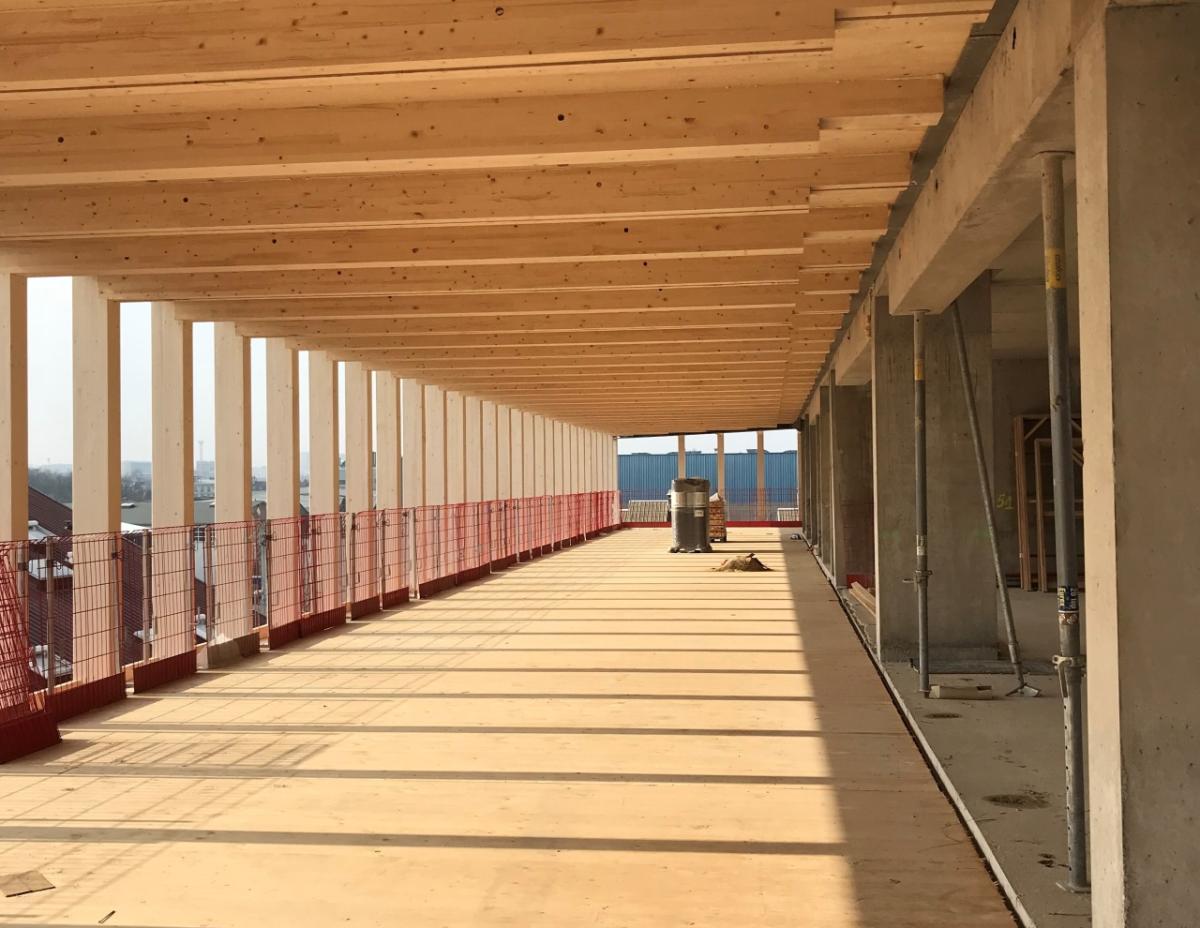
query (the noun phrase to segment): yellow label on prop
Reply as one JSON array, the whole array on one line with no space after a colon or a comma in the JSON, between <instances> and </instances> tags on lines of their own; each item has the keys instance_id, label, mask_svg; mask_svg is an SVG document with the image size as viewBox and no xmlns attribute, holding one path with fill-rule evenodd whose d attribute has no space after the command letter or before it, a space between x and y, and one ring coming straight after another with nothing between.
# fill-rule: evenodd
<instances>
[{"instance_id":1,"label":"yellow label on prop","mask_svg":"<svg viewBox=\"0 0 1200 928\"><path fill-rule=\"evenodd\" d=\"M1065 253L1060 249L1049 248L1045 250L1046 280L1046 289L1065 289Z\"/></svg>"},{"instance_id":2,"label":"yellow label on prop","mask_svg":"<svg viewBox=\"0 0 1200 928\"><path fill-rule=\"evenodd\" d=\"M924 374L924 362L920 359L914 359L914 381L922 381L925 379Z\"/></svg>"}]
</instances>

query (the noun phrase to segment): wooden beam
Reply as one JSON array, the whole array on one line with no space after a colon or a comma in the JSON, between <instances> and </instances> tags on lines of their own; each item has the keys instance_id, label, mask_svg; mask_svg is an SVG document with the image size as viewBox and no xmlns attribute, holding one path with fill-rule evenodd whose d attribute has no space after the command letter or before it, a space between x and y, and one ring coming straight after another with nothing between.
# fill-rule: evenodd
<instances>
[{"instance_id":1,"label":"wooden beam","mask_svg":"<svg viewBox=\"0 0 1200 928\"><path fill-rule=\"evenodd\" d=\"M334 101L293 108L219 110L199 124L170 111L63 117L40 116L6 120L8 131L0 141L0 184L11 186L421 171L434 167L479 169L538 165L660 161L721 156L755 157L812 154L821 150L821 122L826 119L898 116L914 127L933 125L942 116L942 77L844 81L787 87L739 85L726 88L494 97L337 106ZM911 151L914 133L911 129L894 137L877 133L874 151Z\"/></svg>"},{"instance_id":2,"label":"wooden beam","mask_svg":"<svg viewBox=\"0 0 1200 928\"><path fill-rule=\"evenodd\" d=\"M599 289L697 287L744 283L794 283L811 292L857 292L859 271L870 263L865 248L861 264L849 267L813 269L805 266L807 255L711 255L623 260L429 266L422 265L261 271L123 274L100 279L108 298L132 301L169 297L177 301L204 299L268 299L365 295L495 292L531 293L546 290L586 291Z\"/></svg>"},{"instance_id":3,"label":"wooden beam","mask_svg":"<svg viewBox=\"0 0 1200 928\"><path fill-rule=\"evenodd\" d=\"M598 314L636 310L652 317L655 313L723 309L740 311L766 308L787 309L799 314L843 313L849 309L850 297L846 294L803 294L794 286L770 285L706 289L677 289L660 291L603 291L593 294L587 293L435 295L276 301L202 301L194 303L178 303L180 318L196 321L258 322L263 321L302 322L323 320L380 319L411 319L443 317L556 315L593 313Z\"/></svg>"},{"instance_id":4,"label":"wooden beam","mask_svg":"<svg viewBox=\"0 0 1200 928\"><path fill-rule=\"evenodd\" d=\"M140 183L13 189L0 200L0 238L78 237L85 228L88 235L145 235L269 229L426 226L446 222L517 221L548 218L633 217L647 213L759 212L807 206L811 185L844 191L838 206L876 205L877 189L896 189L907 183L911 161L906 153L866 153L846 155L584 166L552 165L526 169L312 177L300 189L292 178L216 181L171 181L148 186Z\"/></svg>"},{"instance_id":5,"label":"wooden beam","mask_svg":"<svg viewBox=\"0 0 1200 928\"><path fill-rule=\"evenodd\" d=\"M862 266L869 258L872 243L886 227L886 209L872 207L751 216L583 221L549 226L541 223L445 227L411 230L371 229L189 236L58 240L10 240L0 245L0 261L24 273L43 276L67 272L113 275L131 269L165 272L364 266L496 263L557 259L604 260L621 257L717 253L740 254L758 252L803 255L815 264ZM851 240L806 245L805 235L829 229L847 233Z\"/></svg>"}]
</instances>

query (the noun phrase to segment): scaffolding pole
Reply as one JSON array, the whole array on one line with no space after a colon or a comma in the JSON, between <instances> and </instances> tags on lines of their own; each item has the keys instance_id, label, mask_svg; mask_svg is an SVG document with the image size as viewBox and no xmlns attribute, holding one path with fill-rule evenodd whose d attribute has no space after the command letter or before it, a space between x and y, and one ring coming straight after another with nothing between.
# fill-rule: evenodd
<instances>
[{"instance_id":1,"label":"scaffolding pole","mask_svg":"<svg viewBox=\"0 0 1200 928\"><path fill-rule=\"evenodd\" d=\"M928 589L927 515L925 346L925 312L916 312L913 316L913 333L914 361L913 376L914 398L915 498L915 565L912 581L915 585L918 640L918 666L920 691L925 698L929 696Z\"/></svg>"},{"instance_id":2,"label":"scaffolding pole","mask_svg":"<svg viewBox=\"0 0 1200 928\"><path fill-rule=\"evenodd\" d=\"M1018 638L1005 576L1001 561L992 494L991 482L985 459L984 448L959 307L956 301L950 311L956 345L958 365L973 444L978 480L991 549L994 572L1003 612L1009 655L1016 682L1015 688L1007 694L1036 697L1040 691L1026 682Z\"/></svg>"},{"instance_id":3,"label":"scaffolding pole","mask_svg":"<svg viewBox=\"0 0 1200 928\"><path fill-rule=\"evenodd\" d=\"M1080 643L1074 473L1065 256L1065 206L1063 172L1064 153L1048 152L1042 154L1042 209L1045 258L1045 281L1049 363L1049 384L1055 528L1055 550L1060 654L1054 657L1064 704L1068 877L1062 888L1076 893L1089 891L1085 809L1082 680L1084 666Z\"/></svg>"}]
</instances>

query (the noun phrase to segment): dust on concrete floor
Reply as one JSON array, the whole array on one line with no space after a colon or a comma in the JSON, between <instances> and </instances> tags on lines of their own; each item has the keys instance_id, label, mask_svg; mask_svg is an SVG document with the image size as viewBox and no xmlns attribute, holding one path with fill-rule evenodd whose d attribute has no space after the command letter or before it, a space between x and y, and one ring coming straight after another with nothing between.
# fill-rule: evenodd
<instances>
[{"instance_id":1,"label":"dust on concrete floor","mask_svg":"<svg viewBox=\"0 0 1200 928\"><path fill-rule=\"evenodd\" d=\"M1012 917L921 757L823 577L800 545L771 530L741 530L719 555L669 555L666 530L631 530L613 534L420 603L173 686L72 721L61 746L0 769L0 872L39 868L58 888L0 903L0 922L27 924L138 926L380 925L431 926L760 926L764 928L916 928L948 924L1009 928ZM759 574L714 573L711 564L738 550L755 550L775 571Z\"/></svg>"},{"instance_id":2,"label":"dust on concrete floor","mask_svg":"<svg viewBox=\"0 0 1200 928\"><path fill-rule=\"evenodd\" d=\"M1090 923L1090 896L1066 893L1055 884L1066 877L1065 775L1061 700L1056 676L1032 675L1026 679L1041 691L1039 698L1003 697L1013 686L1012 678L993 675L936 675L931 682L961 685L990 685L999 698L988 700L923 699L916 674L907 663L888 662L886 670L940 764L944 768L1037 928L1086 928Z\"/></svg>"}]
</instances>

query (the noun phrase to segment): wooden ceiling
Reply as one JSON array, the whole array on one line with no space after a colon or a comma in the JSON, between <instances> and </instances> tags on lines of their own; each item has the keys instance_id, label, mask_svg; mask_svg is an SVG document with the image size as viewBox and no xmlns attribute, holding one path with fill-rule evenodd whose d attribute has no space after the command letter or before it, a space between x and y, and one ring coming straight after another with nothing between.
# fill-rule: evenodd
<instances>
[{"instance_id":1,"label":"wooden ceiling","mask_svg":"<svg viewBox=\"0 0 1200 928\"><path fill-rule=\"evenodd\" d=\"M486 0L0 0L0 267L29 275L95 274L111 299L171 301L191 320L232 320L246 336L271 336L620 435L767 427L794 420L848 308L926 129L941 118L944 80L991 0Z\"/></svg>"}]
</instances>

